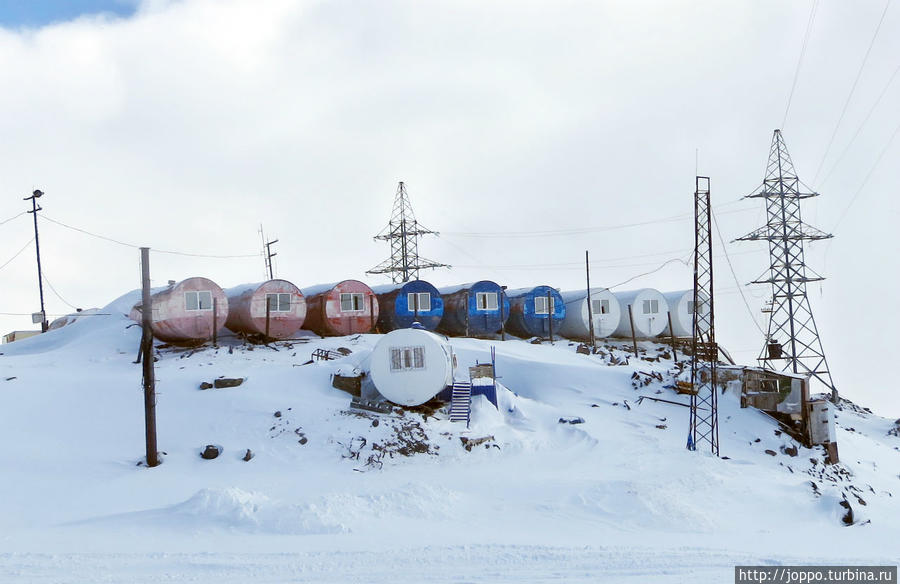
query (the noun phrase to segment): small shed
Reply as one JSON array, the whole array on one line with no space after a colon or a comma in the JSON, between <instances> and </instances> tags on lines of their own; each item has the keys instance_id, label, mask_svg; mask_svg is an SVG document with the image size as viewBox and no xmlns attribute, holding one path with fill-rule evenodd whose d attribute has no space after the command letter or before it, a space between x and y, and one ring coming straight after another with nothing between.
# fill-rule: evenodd
<instances>
[{"instance_id":1,"label":"small shed","mask_svg":"<svg viewBox=\"0 0 900 584\"><path fill-rule=\"evenodd\" d=\"M693 312L694 308L693 289L689 290L662 293L668 305L668 310L671 315L674 337L693 337ZM699 310L701 315L706 315L709 311L709 303L706 293L700 292ZM708 329L708 321L702 318L699 322L701 329L704 334ZM663 334L667 336L673 335L668 326L668 319L665 317L666 323Z\"/></svg>"},{"instance_id":2,"label":"small shed","mask_svg":"<svg viewBox=\"0 0 900 584\"><path fill-rule=\"evenodd\" d=\"M621 312L619 322L612 336L628 338L632 337L632 328L630 322L633 318L634 326L634 336L638 338L651 338L660 335L666 327L668 306L666 300L660 292L651 288L645 288L636 290L613 293L619 302ZM629 314L629 306L631 306L631 318Z\"/></svg>"},{"instance_id":3,"label":"small shed","mask_svg":"<svg viewBox=\"0 0 900 584\"><path fill-rule=\"evenodd\" d=\"M27 338L39 335L43 332L39 330L19 330L17 331L13 331L4 335L3 338L3 344L10 343Z\"/></svg>"},{"instance_id":4,"label":"small shed","mask_svg":"<svg viewBox=\"0 0 900 584\"><path fill-rule=\"evenodd\" d=\"M252 335L259 335L275 339L284 339L292 337L303 325L306 315L306 301L299 288L289 281L281 279L273 279L261 283L245 284L225 290L229 305L229 312L225 325L230 331Z\"/></svg>"},{"instance_id":5,"label":"small shed","mask_svg":"<svg viewBox=\"0 0 900 584\"><path fill-rule=\"evenodd\" d=\"M370 373L372 382L380 394L393 403L403 406L416 406L428 401L453 383L454 360L450 346L446 339L434 333L418 328L406 328L392 331L384 335L374 347L370 356Z\"/></svg>"},{"instance_id":6,"label":"small shed","mask_svg":"<svg viewBox=\"0 0 900 584\"><path fill-rule=\"evenodd\" d=\"M560 328L560 333L567 338L586 340L590 338L587 290L574 290L560 293L566 306L566 313L565 318ZM591 289L591 315L594 322L594 338L604 338L610 336L618 326L621 315L621 310L618 300L612 292L607 289Z\"/></svg>"},{"instance_id":7,"label":"small shed","mask_svg":"<svg viewBox=\"0 0 900 584\"><path fill-rule=\"evenodd\" d=\"M357 280L350 279L335 283L321 285L300 289L306 300L307 314L302 328L312 331L321 336L339 336L371 332L374 328L379 314L379 306L374 293L369 286Z\"/></svg>"},{"instance_id":8,"label":"small shed","mask_svg":"<svg viewBox=\"0 0 900 584\"><path fill-rule=\"evenodd\" d=\"M437 330L447 335L456 336L493 337L501 332L510 314L510 304L503 287L492 281L485 280L477 282L448 287L440 288L444 304L444 314Z\"/></svg>"},{"instance_id":9,"label":"small shed","mask_svg":"<svg viewBox=\"0 0 900 584\"><path fill-rule=\"evenodd\" d=\"M377 331L385 333L397 329L410 327L413 322L419 322L421 326L427 330L435 330L440 322L444 311L444 304L440 292L429 282L421 280L414 280L409 282L376 286L372 288L378 300L379 308L379 315L377 323Z\"/></svg>"},{"instance_id":10,"label":"small shed","mask_svg":"<svg viewBox=\"0 0 900 584\"><path fill-rule=\"evenodd\" d=\"M176 343L200 341L211 339L214 333L224 328L228 315L228 301L223 290L214 281L201 277L190 277L151 295L152 317L152 331L155 337L163 341ZM140 302L131 310L130 318L140 323L142 318L142 306Z\"/></svg>"},{"instance_id":11,"label":"small shed","mask_svg":"<svg viewBox=\"0 0 900 584\"><path fill-rule=\"evenodd\" d=\"M525 338L534 337L549 337L552 331L558 333L566 313L566 306L558 290L546 285L540 285L532 288L525 288L505 291L510 302L509 317L506 324L508 331L517 336Z\"/></svg>"}]
</instances>

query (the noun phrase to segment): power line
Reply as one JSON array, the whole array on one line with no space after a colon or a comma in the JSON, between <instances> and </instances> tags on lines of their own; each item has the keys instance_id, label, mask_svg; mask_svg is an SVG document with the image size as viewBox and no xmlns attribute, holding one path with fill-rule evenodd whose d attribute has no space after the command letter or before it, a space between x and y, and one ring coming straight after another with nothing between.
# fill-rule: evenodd
<instances>
[{"instance_id":1,"label":"power line","mask_svg":"<svg viewBox=\"0 0 900 584\"><path fill-rule=\"evenodd\" d=\"M802 62L806 51L817 9L819 0L813 0L801 49L794 76L785 111L781 128L784 129L794 93L797 83Z\"/></svg>"},{"instance_id":2,"label":"power line","mask_svg":"<svg viewBox=\"0 0 900 584\"><path fill-rule=\"evenodd\" d=\"M834 171L850 149L866 124L897 76L900 71L900 65L898 65L879 96L857 129L852 138L826 175L822 182L823 186L827 182L834 172Z\"/></svg>"},{"instance_id":3,"label":"power line","mask_svg":"<svg viewBox=\"0 0 900 584\"><path fill-rule=\"evenodd\" d=\"M30 246L34 241L33 236L25 245L8 260L4 264L0 265L0 271L4 268L14 260Z\"/></svg>"},{"instance_id":4,"label":"power line","mask_svg":"<svg viewBox=\"0 0 900 584\"><path fill-rule=\"evenodd\" d=\"M725 242L721 234L715 213L711 213L712 219L716 229L717 234L727 262L738 290L739 292L750 317L754 324L763 336L766 334L755 318L752 310L747 300L742 287L737 277L732 263L728 254Z\"/></svg>"},{"instance_id":5,"label":"power line","mask_svg":"<svg viewBox=\"0 0 900 584\"><path fill-rule=\"evenodd\" d=\"M866 52L862 61L843 107L837 123L834 129L825 152L812 182L815 184L833 143L837 133L856 88L872 48L877 37L886 14L891 3L891 0L887 0L883 11Z\"/></svg>"},{"instance_id":6,"label":"power line","mask_svg":"<svg viewBox=\"0 0 900 584\"><path fill-rule=\"evenodd\" d=\"M42 271L42 276L44 280L53 293L65 304L73 309L77 310L79 308L74 305L70 303L61 296L49 280L46 275L46 271Z\"/></svg>"},{"instance_id":7,"label":"power line","mask_svg":"<svg viewBox=\"0 0 900 584\"><path fill-rule=\"evenodd\" d=\"M660 265L655 269L632 277L628 279L608 287L606 289L611 289L625 284L634 280L641 277L652 274L660 270L669 264L675 262L679 262L689 268L689 264L687 259L674 258L667 261Z\"/></svg>"},{"instance_id":8,"label":"power line","mask_svg":"<svg viewBox=\"0 0 900 584\"><path fill-rule=\"evenodd\" d=\"M532 231L486 232L442 232L446 236L481 238L524 238L578 235L599 232L612 231L654 224L676 222L686 220L693 220L693 214L680 214L663 218L626 224L560 230ZM727 210L721 214L739 213L754 210L755 208ZM732 201L731 204L739 201Z\"/></svg>"},{"instance_id":9,"label":"power line","mask_svg":"<svg viewBox=\"0 0 900 584\"><path fill-rule=\"evenodd\" d=\"M131 248L140 249L141 246L124 242L116 239L90 232L84 229L78 228L53 219L43 214L41 218L66 228L72 230L103 240L107 241ZM194 257L222 259L249 258L258 258L260 253L235 255L223 255L203 254L154 249L150 250L157 253Z\"/></svg>"},{"instance_id":10,"label":"power line","mask_svg":"<svg viewBox=\"0 0 900 584\"><path fill-rule=\"evenodd\" d=\"M7 223L23 215L27 214L27 210L22 212L14 216L9 218L2 221L0 221L0 225L6 224Z\"/></svg>"}]
</instances>

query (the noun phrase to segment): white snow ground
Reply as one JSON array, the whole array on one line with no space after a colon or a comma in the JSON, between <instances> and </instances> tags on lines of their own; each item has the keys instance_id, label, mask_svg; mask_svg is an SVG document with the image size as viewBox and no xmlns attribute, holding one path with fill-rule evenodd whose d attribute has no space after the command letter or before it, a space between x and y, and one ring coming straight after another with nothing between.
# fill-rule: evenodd
<instances>
[{"instance_id":1,"label":"white snow ground","mask_svg":"<svg viewBox=\"0 0 900 584\"><path fill-rule=\"evenodd\" d=\"M378 335L319 339L252 348L226 338L218 349L160 350L157 371L159 448L166 453L162 465L152 470L138 465L144 455L143 401L136 355L141 330L124 316L137 297L131 292L93 316L47 334L0 347L0 582L731 582L735 564L897 564L900 547L900 436L890 435L894 421L847 407L838 413L841 465L823 470L821 449L800 449L795 458L780 451L794 443L760 412L740 408L734 396L722 396L719 415L722 459L686 450L687 408L637 399L642 395L687 402L657 381L635 389L631 378L634 371L661 372L668 384L674 362L666 359L611 366L606 356L577 354L569 341L547 344L451 339L462 366L488 360L493 345L503 385L500 411L476 397L470 430L448 421L446 411L384 415L348 415L349 395L330 387L330 373L362 364ZM317 347L353 349L344 360L303 365ZM198 385L221 376L247 377L240 387L200 391ZM424 453L388 455L398 434ZM223 454L211 462L198 456L204 444L222 445ZM842 498L850 500L856 524L844 527ZM459 438L492 439L467 451ZM559 424L559 417L584 417L583 425ZM665 348L643 343L651 358ZM248 447L256 455L249 463L241 460Z\"/></svg>"}]
</instances>

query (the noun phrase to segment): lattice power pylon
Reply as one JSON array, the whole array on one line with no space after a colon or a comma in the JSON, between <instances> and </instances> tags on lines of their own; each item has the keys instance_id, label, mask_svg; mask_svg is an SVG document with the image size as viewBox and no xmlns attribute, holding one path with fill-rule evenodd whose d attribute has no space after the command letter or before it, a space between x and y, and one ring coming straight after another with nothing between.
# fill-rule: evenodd
<instances>
[{"instance_id":1,"label":"lattice power pylon","mask_svg":"<svg viewBox=\"0 0 900 584\"><path fill-rule=\"evenodd\" d=\"M807 188L798 178L780 131L775 129L765 179L759 191L746 198L765 198L768 219L766 225L738 239L744 241L768 241L770 260L768 272L752 283L771 283L772 291L771 310L765 344L759 358L763 367L773 370L779 369L776 362L783 361L780 370L812 375L832 391L832 401L837 402L838 394L831 377L806 292L806 284L824 279L805 265L803 242L826 239L832 236L806 224L801 219L800 201L819 195L811 190L802 191L801 186Z\"/></svg>"},{"instance_id":2,"label":"lattice power pylon","mask_svg":"<svg viewBox=\"0 0 900 584\"><path fill-rule=\"evenodd\" d=\"M695 230L692 338L690 429L687 444L687 448L694 451L708 443L712 455L719 456L719 442L716 381L717 375L718 347L715 341L712 248L712 232L709 178L697 176L695 195Z\"/></svg>"},{"instance_id":3,"label":"lattice power pylon","mask_svg":"<svg viewBox=\"0 0 900 584\"><path fill-rule=\"evenodd\" d=\"M406 190L405 183L400 181L398 187L389 224L373 239L390 241L391 257L366 272L368 274L390 274L394 283L400 283L418 279L420 269L446 267L450 266L422 258L418 254L418 238L422 235L437 233L419 225L414 216Z\"/></svg>"}]
</instances>

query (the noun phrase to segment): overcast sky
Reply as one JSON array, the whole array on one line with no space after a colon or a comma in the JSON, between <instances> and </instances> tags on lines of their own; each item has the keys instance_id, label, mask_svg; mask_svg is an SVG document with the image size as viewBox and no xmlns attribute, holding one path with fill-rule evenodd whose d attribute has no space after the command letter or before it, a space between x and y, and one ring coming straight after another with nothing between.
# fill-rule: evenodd
<instances>
[{"instance_id":1,"label":"overcast sky","mask_svg":"<svg viewBox=\"0 0 900 584\"><path fill-rule=\"evenodd\" d=\"M752 363L763 344L765 286L742 286L768 270L766 244L729 242L764 223L763 202L740 199L761 184L774 128L781 128L801 179L823 194L803 204L804 220L837 236L807 249L807 264L829 279L808 289L835 382L846 397L900 415L900 392L886 367L900 323L896 301L900 166L900 107L900 7L880 1L819 0L785 123L785 113L814 2L756 1L740 2L320 2L203 0L47 3L39 10L0 8L0 222L21 213L32 190L44 190L40 236L48 314L103 305L139 285L139 250L65 228L52 220L126 243L192 254L243 256L228 259L152 254L153 284L202 274L226 286L264 279L259 227L277 240L277 275L303 286L353 277L378 285L388 280L363 273L387 257L388 245L371 239L387 223L398 180L406 181L418 220L442 235L420 242L421 254L455 268L421 274L438 286L488 278L513 287L546 284L565 289L583 286L583 253L591 250L593 283L611 287L691 253L694 174L709 175L719 224L749 311L716 240L717 338L741 361ZM26 249L0 270L1 331L32 328L28 314L39 309L31 215L0 224L0 265ZM690 266L676 261L616 288L687 289L693 284ZM552 232L524 238L520 232Z\"/></svg>"}]
</instances>

